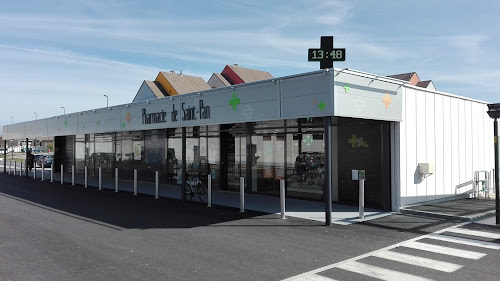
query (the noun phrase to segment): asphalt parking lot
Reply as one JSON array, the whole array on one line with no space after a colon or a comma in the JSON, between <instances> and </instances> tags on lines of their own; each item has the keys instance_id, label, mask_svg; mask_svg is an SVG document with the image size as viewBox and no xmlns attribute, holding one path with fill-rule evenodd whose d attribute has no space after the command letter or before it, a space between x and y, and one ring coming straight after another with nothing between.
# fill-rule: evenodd
<instances>
[{"instance_id":1,"label":"asphalt parking lot","mask_svg":"<svg viewBox=\"0 0 500 281\"><path fill-rule=\"evenodd\" d=\"M183 203L179 200L164 198L156 199L146 195L135 196L126 192L115 193L111 190L98 191L94 188L87 188L0 174L0 261L0 279L5 280L228 280L279 280L350 258L454 225L458 222L429 218L395 215L355 225L326 227L322 223L300 219L279 220L279 216L249 211L241 214L237 209L218 206L210 208L194 203Z\"/></svg>"}]
</instances>

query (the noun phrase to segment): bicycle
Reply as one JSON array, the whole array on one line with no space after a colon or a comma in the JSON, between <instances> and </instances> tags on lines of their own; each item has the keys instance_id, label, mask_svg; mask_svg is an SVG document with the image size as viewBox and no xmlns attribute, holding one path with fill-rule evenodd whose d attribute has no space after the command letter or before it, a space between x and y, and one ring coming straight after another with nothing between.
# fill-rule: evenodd
<instances>
[{"instance_id":1,"label":"bicycle","mask_svg":"<svg viewBox=\"0 0 500 281\"><path fill-rule=\"evenodd\" d=\"M205 185L200 181L198 177L194 177L194 178L189 177L186 182L187 183L186 188L186 196L189 200L190 202L196 193L202 203L206 203L207 201L208 195L208 191Z\"/></svg>"}]
</instances>

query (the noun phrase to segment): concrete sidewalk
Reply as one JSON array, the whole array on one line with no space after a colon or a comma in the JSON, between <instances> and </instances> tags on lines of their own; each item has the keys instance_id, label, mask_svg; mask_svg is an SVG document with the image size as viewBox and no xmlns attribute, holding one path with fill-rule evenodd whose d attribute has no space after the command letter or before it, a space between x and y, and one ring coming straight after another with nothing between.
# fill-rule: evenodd
<instances>
[{"instance_id":1,"label":"concrete sidewalk","mask_svg":"<svg viewBox=\"0 0 500 281\"><path fill-rule=\"evenodd\" d=\"M325 202L303 200L286 198L286 216L299 218L317 221L325 223ZM365 208L364 212L365 216L364 220L359 220L359 209L355 206L351 206L332 204L332 223L336 224L347 225L390 215L391 213L378 210ZM255 194L245 194L245 209L275 214L280 214L280 198L275 196L270 196ZM236 208L240 209L240 194L236 192L217 190L213 190L212 204ZM159 184L159 196L168 198L181 199L181 194L180 187L176 185ZM138 194L155 195L155 184L146 182L138 182ZM119 180L119 192L128 192L133 193L133 181ZM115 179L103 177L102 184L102 189L115 189ZM93 188L98 187L98 177L88 177L88 186ZM85 181L83 174L75 174L75 184L83 186ZM72 179L71 174L65 171L63 179L65 184L71 184ZM54 173L54 184L60 183L61 177L59 173ZM50 181L51 173L50 169L45 169L44 178ZM36 173L36 177L39 181L42 176L41 168L37 168ZM0 163L0 172L3 172L3 163ZM193 201L200 202L197 197L193 197ZM33 178L33 172L29 172L29 177ZM19 166L16 175L19 176ZM9 168L6 169L8 174Z\"/></svg>"},{"instance_id":2,"label":"concrete sidewalk","mask_svg":"<svg viewBox=\"0 0 500 281\"><path fill-rule=\"evenodd\" d=\"M468 199L461 199L450 201L433 203L404 207L400 209L400 213L407 214L435 217L462 221L473 222L486 217L495 216L495 200L489 199L475 199L472 198Z\"/></svg>"}]
</instances>

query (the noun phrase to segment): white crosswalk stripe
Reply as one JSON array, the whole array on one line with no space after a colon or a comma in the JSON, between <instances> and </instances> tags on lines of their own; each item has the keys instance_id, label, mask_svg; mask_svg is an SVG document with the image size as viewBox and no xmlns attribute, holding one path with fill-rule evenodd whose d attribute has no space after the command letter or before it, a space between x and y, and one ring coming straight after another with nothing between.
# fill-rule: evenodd
<instances>
[{"instance_id":1,"label":"white crosswalk stripe","mask_svg":"<svg viewBox=\"0 0 500 281\"><path fill-rule=\"evenodd\" d=\"M481 237L488 238L496 239L500 239L500 234L493 233L481 231L472 230L460 228L452 228L445 231L455 233L468 235Z\"/></svg>"},{"instance_id":2,"label":"white crosswalk stripe","mask_svg":"<svg viewBox=\"0 0 500 281\"><path fill-rule=\"evenodd\" d=\"M392 281L392 280L397 281L403 280L408 281L427 281L432 279L429 279L410 274L404 273L383 268L367 264L365 264L355 261L354 261L344 264L338 266L338 268L376 278L383 280Z\"/></svg>"},{"instance_id":3,"label":"white crosswalk stripe","mask_svg":"<svg viewBox=\"0 0 500 281\"><path fill-rule=\"evenodd\" d=\"M455 264L426 258L406 254L390 251L386 251L382 252L376 253L373 256L381 258L422 267L429 268L435 270L451 273L461 268L463 266Z\"/></svg>"},{"instance_id":4,"label":"white crosswalk stripe","mask_svg":"<svg viewBox=\"0 0 500 281\"><path fill-rule=\"evenodd\" d=\"M288 281L330 281L335 280L318 274L329 269L337 268L358 274L380 279L385 280L425 281L429 279L411 274L388 269L378 266L367 264L362 262L363 259L369 257L375 257L443 272L450 273L464 267L463 265L426 258L416 255L412 255L393 251L394 248L403 247L444 255L476 260L483 258L487 254L474 251L458 249L421 242L422 239L430 239L466 245L486 249L500 250L500 243L496 243L447 235L446 232L464 234L472 236L496 239L500 239L500 234L466 229L457 227L453 227L411 239L373 252L364 254L356 257L320 268L292 277L285 279Z\"/></svg>"},{"instance_id":5,"label":"white crosswalk stripe","mask_svg":"<svg viewBox=\"0 0 500 281\"><path fill-rule=\"evenodd\" d=\"M431 233L427 238L443 241L457 243L467 245L498 250L500 249L500 244L470 239L458 237L437 234Z\"/></svg>"},{"instance_id":6,"label":"white crosswalk stripe","mask_svg":"<svg viewBox=\"0 0 500 281\"><path fill-rule=\"evenodd\" d=\"M457 249L441 246L424 243L418 242L410 242L405 244L404 243L404 247L412 248L414 249L437 253L441 254L454 256L464 258L477 260L485 256L486 254L476 252Z\"/></svg>"},{"instance_id":7,"label":"white crosswalk stripe","mask_svg":"<svg viewBox=\"0 0 500 281\"><path fill-rule=\"evenodd\" d=\"M337 280L333 279L316 274L312 274L312 275L301 277L297 279L294 280L298 281L335 281Z\"/></svg>"}]
</instances>

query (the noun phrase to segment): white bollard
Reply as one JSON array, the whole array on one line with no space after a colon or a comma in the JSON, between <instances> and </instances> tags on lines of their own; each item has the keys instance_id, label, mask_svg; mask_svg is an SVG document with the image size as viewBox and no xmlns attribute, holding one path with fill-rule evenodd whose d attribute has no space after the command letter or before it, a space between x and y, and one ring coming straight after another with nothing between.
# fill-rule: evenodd
<instances>
[{"instance_id":1,"label":"white bollard","mask_svg":"<svg viewBox=\"0 0 500 281\"><path fill-rule=\"evenodd\" d=\"M20 172L19 176L22 176L23 168L23 163L21 160L20 165Z\"/></svg>"},{"instance_id":2,"label":"white bollard","mask_svg":"<svg viewBox=\"0 0 500 281\"><path fill-rule=\"evenodd\" d=\"M119 188L119 181L118 168L115 168L115 192L118 192Z\"/></svg>"},{"instance_id":3,"label":"white bollard","mask_svg":"<svg viewBox=\"0 0 500 281\"><path fill-rule=\"evenodd\" d=\"M102 190L102 169L100 166L98 171L99 173L98 175L99 179L99 183L98 187L99 185L99 190Z\"/></svg>"},{"instance_id":4,"label":"white bollard","mask_svg":"<svg viewBox=\"0 0 500 281\"><path fill-rule=\"evenodd\" d=\"M87 166L85 166L84 169L84 187L87 188L88 186L88 173Z\"/></svg>"},{"instance_id":5,"label":"white bollard","mask_svg":"<svg viewBox=\"0 0 500 281\"><path fill-rule=\"evenodd\" d=\"M42 163L42 170L41 181L44 181L45 180L44 173L44 165L46 164Z\"/></svg>"},{"instance_id":6,"label":"white bollard","mask_svg":"<svg viewBox=\"0 0 500 281\"><path fill-rule=\"evenodd\" d=\"M11 165L12 167L12 162L10 159L9 164L9 173L8 173L10 176L11 172L11 167L12 169Z\"/></svg>"},{"instance_id":7,"label":"white bollard","mask_svg":"<svg viewBox=\"0 0 500 281\"><path fill-rule=\"evenodd\" d=\"M76 185L75 184L75 168L73 164L72 166L72 186Z\"/></svg>"},{"instance_id":8,"label":"white bollard","mask_svg":"<svg viewBox=\"0 0 500 281\"><path fill-rule=\"evenodd\" d=\"M134 195L137 195L137 169L134 169Z\"/></svg>"},{"instance_id":9,"label":"white bollard","mask_svg":"<svg viewBox=\"0 0 500 281\"><path fill-rule=\"evenodd\" d=\"M286 180L282 179L280 181L280 208L281 212L280 219L283 219L287 218L285 216L285 181Z\"/></svg>"},{"instance_id":10,"label":"white bollard","mask_svg":"<svg viewBox=\"0 0 500 281\"><path fill-rule=\"evenodd\" d=\"M244 212L244 177L240 177L240 212Z\"/></svg>"},{"instance_id":11,"label":"white bollard","mask_svg":"<svg viewBox=\"0 0 500 281\"><path fill-rule=\"evenodd\" d=\"M207 198L208 203L208 207L212 207L212 188L211 175L208 175L208 182L207 180L208 186L208 200Z\"/></svg>"},{"instance_id":12,"label":"white bollard","mask_svg":"<svg viewBox=\"0 0 500 281\"><path fill-rule=\"evenodd\" d=\"M364 219L364 183L365 179L361 179L363 178L359 179L359 219Z\"/></svg>"},{"instance_id":13,"label":"white bollard","mask_svg":"<svg viewBox=\"0 0 500 281\"><path fill-rule=\"evenodd\" d=\"M14 161L14 177L16 175L17 171L17 161Z\"/></svg>"},{"instance_id":14,"label":"white bollard","mask_svg":"<svg viewBox=\"0 0 500 281\"><path fill-rule=\"evenodd\" d=\"M155 178L155 199L158 199L159 197L159 173L160 172L156 171Z\"/></svg>"},{"instance_id":15,"label":"white bollard","mask_svg":"<svg viewBox=\"0 0 500 281\"><path fill-rule=\"evenodd\" d=\"M34 164L33 171L34 171L33 174L33 179L36 179L36 164Z\"/></svg>"},{"instance_id":16,"label":"white bollard","mask_svg":"<svg viewBox=\"0 0 500 281\"><path fill-rule=\"evenodd\" d=\"M54 178L54 164L51 164L51 178L50 182L53 182Z\"/></svg>"}]
</instances>

